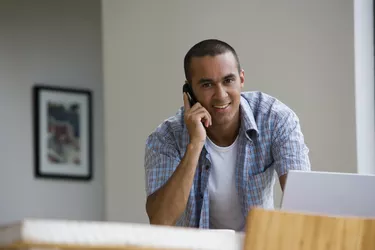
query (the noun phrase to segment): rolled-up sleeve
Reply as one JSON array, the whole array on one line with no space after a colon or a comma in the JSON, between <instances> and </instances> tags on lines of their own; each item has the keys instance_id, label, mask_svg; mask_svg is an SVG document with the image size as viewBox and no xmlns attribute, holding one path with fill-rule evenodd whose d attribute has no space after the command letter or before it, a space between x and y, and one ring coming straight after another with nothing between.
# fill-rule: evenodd
<instances>
[{"instance_id":1,"label":"rolled-up sleeve","mask_svg":"<svg viewBox=\"0 0 375 250\"><path fill-rule=\"evenodd\" d=\"M146 142L144 163L145 171L145 176L146 192L148 196L155 192L165 184L171 176L177 167L180 161L178 150L163 135L155 132L155 133L149 136Z\"/></svg>"},{"instance_id":2,"label":"rolled-up sleeve","mask_svg":"<svg viewBox=\"0 0 375 250\"><path fill-rule=\"evenodd\" d=\"M304 138L299 121L298 116L292 111L287 109L279 113L275 119L273 131L272 146L272 152L274 160L275 169L279 177L288 173L289 170L297 170L310 171L311 169L310 162L308 154L309 150L305 143Z\"/></svg>"}]
</instances>

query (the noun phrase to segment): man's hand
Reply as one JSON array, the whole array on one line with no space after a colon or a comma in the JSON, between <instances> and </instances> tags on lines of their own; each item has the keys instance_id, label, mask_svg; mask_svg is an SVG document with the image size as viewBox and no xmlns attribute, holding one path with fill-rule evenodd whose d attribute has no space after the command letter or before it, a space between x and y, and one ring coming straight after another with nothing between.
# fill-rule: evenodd
<instances>
[{"instance_id":1,"label":"man's hand","mask_svg":"<svg viewBox=\"0 0 375 250\"><path fill-rule=\"evenodd\" d=\"M195 144L204 144L206 137L206 131L204 125L206 128L212 125L211 117L208 111L198 102L191 107L186 94L184 93L183 100L184 98L184 105L185 111L184 116L184 120L188 130L190 138L190 143Z\"/></svg>"}]
</instances>

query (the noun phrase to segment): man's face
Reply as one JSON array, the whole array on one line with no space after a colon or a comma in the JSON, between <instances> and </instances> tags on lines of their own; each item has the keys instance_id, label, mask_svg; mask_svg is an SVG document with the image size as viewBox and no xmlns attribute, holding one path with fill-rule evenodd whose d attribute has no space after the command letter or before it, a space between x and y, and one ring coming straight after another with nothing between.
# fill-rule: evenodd
<instances>
[{"instance_id":1,"label":"man's face","mask_svg":"<svg viewBox=\"0 0 375 250\"><path fill-rule=\"evenodd\" d=\"M214 126L223 125L233 122L239 113L240 97L241 90L244 85L244 73L242 70L239 74L236 60L234 56L230 51L222 54L214 56L197 57L193 57L190 66L191 80L193 91L198 101L210 114L212 118L212 123Z\"/></svg>"}]
</instances>

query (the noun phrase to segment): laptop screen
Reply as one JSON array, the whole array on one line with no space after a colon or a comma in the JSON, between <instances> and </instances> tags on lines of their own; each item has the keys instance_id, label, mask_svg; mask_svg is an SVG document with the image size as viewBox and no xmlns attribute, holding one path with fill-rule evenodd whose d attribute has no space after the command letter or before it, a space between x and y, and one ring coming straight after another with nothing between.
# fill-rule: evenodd
<instances>
[{"instance_id":1,"label":"laptop screen","mask_svg":"<svg viewBox=\"0 0 375 250\"><path fill-rule=\"evenodd\" d=\"M315 172L293 171L288 172L287 180L281 203L281 210L284 210L336 216L375 217L375 175L366 175L346 173L324 172Z\"/></svg>"}]
</instances>

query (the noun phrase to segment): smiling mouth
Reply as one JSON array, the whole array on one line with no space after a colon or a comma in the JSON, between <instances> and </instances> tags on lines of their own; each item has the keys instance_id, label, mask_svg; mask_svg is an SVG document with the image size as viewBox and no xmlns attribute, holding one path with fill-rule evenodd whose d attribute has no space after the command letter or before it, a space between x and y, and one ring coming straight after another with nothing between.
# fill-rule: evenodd
<instances>
[{"instance_id":1,"label":"smiling mouth","mask_svg":"<svg viewBox=\"0 0 375 250\"><path fill-rule=\"evenodd\" d=\"M224 109L228 107L231 103L227 103L229 104L221 105L215 105L212 107L219 109Z\"/></svg>"}]
</instances>

